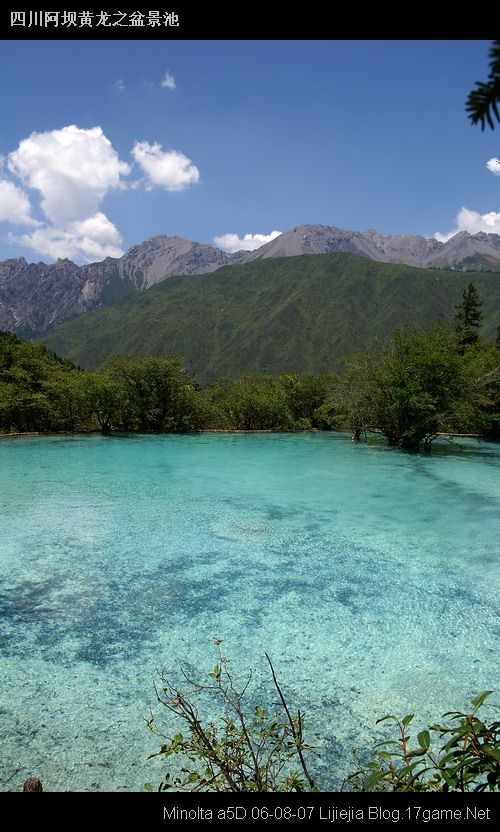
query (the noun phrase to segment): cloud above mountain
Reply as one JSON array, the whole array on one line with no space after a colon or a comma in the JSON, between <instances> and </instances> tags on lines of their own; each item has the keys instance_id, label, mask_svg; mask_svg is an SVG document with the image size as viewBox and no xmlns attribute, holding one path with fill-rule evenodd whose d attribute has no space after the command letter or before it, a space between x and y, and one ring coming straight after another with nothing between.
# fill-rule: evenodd
<instances>
[{"instance_id":1,"label":"cloud above mountain","mask_svg":"<svg viewBox=\"0 0 500 832\"><path fill-rule=\"evenodd\" d=\"M155 185L164 188L169 191L180 191L199 181L200 175L199 171L192 161L181 152L176 150L170 150L164 151L161 144L144 141L134 143L132 154L135 161L141 168L146 175L146 187L150 189Z\"/></svg>"},{"instance_id":2,"label":"cloud above mountain","mask_svg":"<svg viewBox=\"0 0 500 832\"><path fill-rule=\"evenodd\" d=\"M8 168L25 186L38 191L41 196L41 209L52 224L58 227L94 215L107 192L120 186L122 176L130 174L130 166L121 160L100 127L84 129L71 125L62 129L33 134L19 143L18 149L8 155Z\"/></svg>"},{"instance_id":3,"label":"cloud above mountain","mask_svg":"<svg viewBox=\"0 0 500 832\"><path fill-rule=\"evenodd\" d=\"M500 212L491 211L482 214L474 210L463 207L456 216L456 227L452 230L446 233L437 232L432 236L440 242L446 242L458 233L462 231L466 231L471 234L475 234L480 232L500 234ZM493 157L487 161L486 168L496 176L500 176L500 159Z\"/></svg>"},{"instance_id":4,"label":"cloud above mountain","mask_svg":"<svg viewBox=\"0 0 500 832\"><path fill-rule=\"evenodd\" d=\"M487 161L486 166L494 175L500 176L500 160L495 157Z\"/></svg>"},{"instance_id":5,"label":"cloud above mountain","mask_svg":"<svg viewBox=\"0 0 500 832\"><path fill-rule=\"evenodd\" d=\"M459 232L466 231L471 234L475 234L480 232L500 234L500 212L490 212L482 214L474 210L463 207L456 216L456 227L451 231L447 233L436 232L433 237L440 242L446 242Z\"/></svg>"},{"instance_id":6,"label":"cloud above mountain","mask_svg":"<svg viewBox=\"0 0 500 832\"><path fill-rule=\"evenodd\" d=\"M232 253L240 251L254 251L282 234L282 232L274 230L270 234L248 233L243 235L243 237L239 237L236 233L227 233L213 238L214 243L220 248L227 252Z\"/></svg>"},{"instance_id":7,"label":"cloud above mountain","mask_svg":"<svg viewBox=\"0 0 500 832\"><path fill-rule=\"evenodd\" d=\"M124 253L121 247L122 239L117 227L100 211L95 214L82 220L71 222L63 228L48 226L38 228L30 234L24 234L15 238L16 242L20 243L42 255L56 259L60 258L81 259L82 255L84 260L91 262L109 257L120 257Z\"/></svg>"},{"instance_id":8,"label":"cloud above mountain","mask_svg":"<svg viewBox=\"0 0 500 832\"><path fill-rule=\"evenodd\" d=\"M164 151L159 143L135 142L131 152L133 163L122 160L101 127L81 128L74 124L59 129L32 134L3 160L4 176L0 180L0 221L16 227L30 226L35 230L28 232L10 232L7 239L54 258L64 257L87 262L109 256L119 257L123 254L121 234L114 224L102 211L100 206L107 195L141 187L150 190L155 186L170 191L180 191L199 180L199 170L187 156L176 150ZM134 172L145 174L142 178L133 178Z\"/></svg>"},{"instance_id":9,"label":"cloud above mountain","mask_svg":"<svg viewBox=\"0 0 500 832\"><path fill-rule=\"evenodd\" d=\"M174 75L169 71L167 71L162 81L161 82L161 86L168 89L172 90L176 88L176 81Z\"/></svg>"},{"instance_id":10,"label":"cloud above mountain","mask_svg":"<svg viewBox=\"0 0 500 832\"><path fill-rule=\"evenodd\" d=\"M2 179L0 182L0 221L5 222L9 222L18 225L31 226L39 224L31 217L31 208L28 196L23 190L8 180Z\"/></svg>"}]
</instances>

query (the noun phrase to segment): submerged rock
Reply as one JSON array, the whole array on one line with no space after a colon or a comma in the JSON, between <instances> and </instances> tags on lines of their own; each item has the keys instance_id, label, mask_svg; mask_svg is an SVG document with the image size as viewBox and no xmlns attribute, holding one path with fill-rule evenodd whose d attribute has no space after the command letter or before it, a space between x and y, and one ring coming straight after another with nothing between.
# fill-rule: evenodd
<instances>
[{"instance_id":1,"label":"submerged rock","mask_svg":"<svg viewBox=\"0 0 500 832\"><path fill-rule=\"evenodd\" d=\"M33 777L27 779L24 783L23 788L23 792L43 792L42 784L39 778Z\"/></svg>"}]
</instances>

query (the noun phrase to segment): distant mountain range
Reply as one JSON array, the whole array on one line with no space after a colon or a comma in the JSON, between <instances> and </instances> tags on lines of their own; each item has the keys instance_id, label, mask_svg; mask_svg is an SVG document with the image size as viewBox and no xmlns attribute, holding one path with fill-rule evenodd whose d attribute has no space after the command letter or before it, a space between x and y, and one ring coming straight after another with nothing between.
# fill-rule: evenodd
<instances>
[{"instance_id":1,"label":"distant mountain range","mask_svg":"<svg viewBox=\"0 0 500 832\"><path fill-rule=\"evenodd\" d=\"M244 262L271 257L286 257L304 254L313 254L343 252L353 253L380 262L392 262L427 268L468 268L469 260L474 257L473 269L482 266L489 270L496 268L500 270L500 235L481 233L471 235L467 232L460 232L445 243L436 240L414 235L385 236L374 230L360 232L341 229L332 226L312 225L301 225L281 235L262 247L244 256Z\"/></svg>"},{"instance_id":2,"label":"distant mountain range","mask_svg":"<svg viewBox=\"0 0 500 832\"><path fill-rule=\"evenodd\" d=\"M459 303L464 287L473 280L483 302L483 335L494 338L500 318L500 273L476 272L465 274L449 270L425 269L391 263L380 263L347 252L261 259L223 267L211 274L173 277L102 308L80 316L39 336L47 346L85 368L93 369L115 355L179 355L201 382L244 374L273 374L287 372L315 373L341 369L344 360L376 338L385 342L399 325L422 327L436 321L453 322L454 306Z\"/></svg>"},{"instance_id":3,"label":"distant mountain range","mask_svg":"<svg viewBox=\"0 0 500 832\"><path fill-rule=\"evenodd\" d=\"M24 258L6 260L0 263L0 330L14 331L28 337L39 334L69 319L93 309L103 306L131 293L144 290L174 274L199 274L215 270L221 266L241 259L241 255L229 255L211 246L193 242L177 237L158 236L131 248L121 259L107 258L101 262L80 266L67 259L61 259L52 265L27 263Z\"/></svg>"},{"instance_id":4,"label":"distant mountain range","mask_svg":"<svg viewBox=\"0 0 500 832\"><path fill-rule=\"evenodd\" d=\"M482 233L471 235L462 231L445 243L418 236L406 235L389 237L372 230L360 232L319 225L301 225L281 235L255 251L228 254L217 248L178 237L157 236L132 248L120 259L107 258L101 262L79 266L68 260L59 260L54 264L30 264L23 258L0 261L0 330L14 331L23 336L36 336L68 320L91 310L108 305L130 294L140 292L175 275L198 275L212 272L226 265L263 261L269 258L299 256L305 254L352 253L377 262L400 263L422 268L446 268L500 271L500 235Z\"/></svg>"}]
</instances>

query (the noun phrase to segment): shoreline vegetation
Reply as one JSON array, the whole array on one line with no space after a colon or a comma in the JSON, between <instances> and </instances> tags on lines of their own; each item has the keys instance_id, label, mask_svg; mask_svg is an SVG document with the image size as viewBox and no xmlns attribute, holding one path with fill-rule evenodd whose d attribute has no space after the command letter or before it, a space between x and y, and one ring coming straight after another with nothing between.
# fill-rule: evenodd
<instances>
[{"instance_id":1,"label":"shoreline vegetation","mask_svg":"<svg viewBox=\"0 0 500 832\"><path fill-rule=\"evenodd\" d=\"M101 432L105 434L134 433L267 432L332 431L349 432L354 442L373 434L381 435L391 445L407 449L428 448L437 437L454 435L500 440L500 343L479 339L477 332L463 326L452 329L439 324L423 332L410 329L397 330L390 344L377 342L347 361L344 372L302 376L295 372L220 380L203 387L189 373L178 356L113 357L101 370L85 371L47 349L43 344L27 341L9 333L0 333L0 437Z\"/></svg>"},{"instance_id":2,"label":"shoreline vegetation","mask_svg":"<svg viewBox=\"0 0 500 832\"><path fill-rule=\"evenodd\" d=\"M221 653L221 639L215 639L216 664L202 683L183 672L183 689L173 685L162 671L155 689L158 703L173 715L182 730L171 737L165 734L153 714L147 723L151 731L162 740L160 749L150 757L164 757L167 768L164 778L157 788L157 792L322 792L313 774L315 748L306 740L304 714L301 710L289 707L268 653L264 652L278 699L272 710L255 704L253 712L245 700L252 678L251 672L236 682L229 659ZM341 789L345 793L390 791L394 792L481 793L500 790L500 721L494 721L489 724L477 715L493 691L486 689L473 698L467 711L449 711L414 737L409 733L415 714L408 714L401 718L388 713L375 723L392 722L395 738L376 743L367 753L352 749L354 771L344 779ZM218 706L219 720L204 719L200 712L201 696L208 693ZM181 758L180 775L168 770L171 757ZM152 793L155 789L151 783L145 783L145 790Z\"/></svg>"},{"instance_id":3,"label":"shoreline vegetation","mask_svg":"<svg viewBox=\"0 0 500 832\"><path fill-rule=\"evenodd\" d=\"M4 433L0 433L0 439L28 437L51 436L59 436L63 435L72 436L85 436L91 434L102 434L101 429L95 429L91 430L59 431L46 432L38 431L19 433L20 432ZM281 432L270 429L258 429L252 430L222 429L213 428L209 429L201 429L195 433L219 433L256 434ZM128 435L118 431L113 431L112 434L116 436L123 435ZM312 432L318 432L318 429L311 429Z\"/></svg>"},{"instance_id":4,"label":"shoreline vegetation","mask_svg":"<svg viewBox=\"0 0 500 832\"><path fill-rule=\"evenodd\" d=\"M42 431L22 432L0 433L0 440L5 439L58 436L86 436L94 434L102 435L104 433L99 429L91 430L59 431L46 432ZM189 433L204 434L250 434L303 433L307 432L314 433L318 433L322 432L319 428L310 428L306 430L287 431L268 429L238 429L208 428ZM450 439L459 438L467 438L476 439L479 441L487 439L487 438L477 433L460 433L445 431L436 433L436 438ZM131 433L116 431L112 431L106 435L113 436L127 436ZM380 431L366 431L378 435L380 435ZM158 435L170 435L162 430ZM341 433L348 433L348 431L335 431ZM489 441L500 441L500 439L494 440L488 439ZM175 433L171 435L179 435Z\"/></svg>"},{"instance_id":5,"label":"shoreline vegetation","mask_svg":"<svg viewBox=\"0 0 500 832\"><path fill-rule=\"evenodd\" d=\"M495 343L480 338L481 304L476 287L470 282L456 310L453 327L437 324L424 331L408 328L397 329L389 343L377 340L345 362L344 372L301 375L292 371L276 375L245 376L214 381L204 387L188 372L179 356L112 357L100 370L86 371L46 348L43 344L26 341L9 332L0 332L0 434L41 434L88 432L118 433L197 433L205 430L287 432L318 430L349 431L353 441L359 441L370 433L381 435L391 445L407 449L428 448L438 436L455 434L500 439L500 325Z\"/></svg>"}]
</instances>

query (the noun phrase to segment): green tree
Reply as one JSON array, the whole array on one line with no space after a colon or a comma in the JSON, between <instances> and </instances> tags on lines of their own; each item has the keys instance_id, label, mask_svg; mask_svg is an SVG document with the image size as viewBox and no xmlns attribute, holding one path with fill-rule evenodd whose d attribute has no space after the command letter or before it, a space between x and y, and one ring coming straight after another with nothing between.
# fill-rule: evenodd
<instances>
[{"instance_id":1,"label":"green tree","mask_svg":"<svg viewBox=\"0 0 500 832\"><path fill-rule=\"evenodd\" d=\"M500 366L499 351L495 344L484 340L478 344L474 350L467 350L462 360L466 379L463 396L457 406L454 421L463 431L478 433L492 439L500 439Z\"/></svg>"},{"instance_id":2,"label":"green tree","mask_svg":"<svg viewBox=\"0 0 500 832\"><path fill-rule=\"evenodd\" d=\"M294 373L289 373L278 377L287 395L288 407L292 415L295 425L295 429L309 429L314 428L331 429L333 421L332 414L328 408L327 400L334 381L334 376L330 374L324 374L320 376L310 375L301 375Z\"/></svg>"},{"instance_id":3,"label":"green tree","mask_svg":"<svg viewBox=\"0 0 500 832\"><path fill-rule=\"evenodd\" d=\"M88 396L86 383L88 374L80 369L71 371L64 367L59 367L52 370L42 385L43 390L51 406L51 430L73 431L90 427L89 421L91 417L91 408Z\"/></svg>"},{"instance_id":4,"label":"green tree","mask_svg":"<svg viewBox=\"0 0 500 832\"><path fill-rule=\"evenodd\" d=\"M494 41L490 50L490 70L487 82L476 82L476 88L469 93L466 104L466 109L472 124L481 124L481 129L484 130L487 123L491 129L494 129L493 115L500 122L499 104L500 100L500 40Z\"/></svg>"},{"instance_id":5,"label":"green tree","mask_svg":"<svg viewBox=\"0 0 500 832\"><path fill-rule=\"evenodd\" d=\"M100 429L105 433L122 428L124 413L126 409L127 398L125 385L120 379L113 377L109 372L102 371L85 374L85 389L88 406Z\"/></svg>"},{"instance_id":6,"label":"green tree","mask_svg":"<svg viewBox=\"0 0 500 832\"><path fill-rule=\"evenodd\" d=\"M455 323L455 328L458 336L461 349L478 342L479 338L479 329L483 315L481 311L482 301L480 301L477 289L472 282L464 290L461 303L456 306Z\"/></svg>"},{"instance_id":7,"label":"green tree","mask_svg":"<svg viewBox=\"0 0 500 832\"><path fill-rule=\"evenodd\" d=\"M218 384L212 386L213 402L219 405L220 411L223 415L223 423L230 428L238 430L295 430L295 421L290 406L287 390L280 379L266 376L254 378L246 376L238 379L232 384Z\"/></svg>"},{"instance_id":8,"label":"green tree","mask_svg":"<svg viewBox=\"0 0 500 832\"><path fill-rule=\"evenodd\" d=\"M349 362L345 376L340 379L335 393L336 407L340 417L356 436L361 431L370 430L380 432L392 444L407 448L415 448L423 441L429 442L438 432L448 428L452 420L454 410L464 391L463 369L454 334L441 326L424 333L406 329L396 331L392 344L386 347L376 343Z\"/></svg>"},{"instance_id":9,"label":"green tree","mask_svg":"<svg viewBox=\"0 0 500 832\"><path fill-rule=\"evenodd\" d=\"M16 374L12 382L0 382L0 427L2 431L8 433L12 431L21 433L51 430L52 425L53 413L50 401L44 393L32 388L20 374Z\"/></svg>"},{"instance_id":10,"label":"green tree","mask_svg":"<svg viewBox=\"0 0 500 832\"><path fill-rule=\"evenodd\" d=\"M142 356L138 358L129 358L125 357L113 359L107 367L108 377L120 385L122 429L149 432L182 432L198 430L203 426L203 412L198 406L198 395L193 382L187 375L180 358L172 357Z\"/></svg>"},{"instance_id":11,"label":"green tree","mask_svg":"<svg viewBox=\"0 0 500 832\"><path fill-rule=\"evenodd\" d=\"M59 429L58 423L57 404L50 389L50 380L56 378L68 380L79 373L71 362L61 360L42 345L26 341L10 333L0 333L0 429L4 431L14 430L18 432L43 431Z\"/></svg>"}]
</instances>

